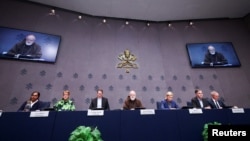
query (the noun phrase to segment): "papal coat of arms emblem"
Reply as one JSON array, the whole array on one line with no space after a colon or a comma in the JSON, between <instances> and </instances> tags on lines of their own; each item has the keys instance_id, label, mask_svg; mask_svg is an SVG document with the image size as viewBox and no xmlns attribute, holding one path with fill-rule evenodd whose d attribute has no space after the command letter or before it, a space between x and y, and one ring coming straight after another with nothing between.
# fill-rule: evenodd
<instances>
[{"instance_id":1,"label":"papal coat of arms emblem","mask_svg":"<svg viewBox=\"0 0 250 141\"><path fill-rule=\"evenodd\" d=\"M135 64L136 59L137 59L135 55L131 53L127 48L123 53L124 54L120 54L118 57L118 58L121 62L117 65L117 68L124 68L126 69L126 73L129 73L130 70L128 69L132 68L137 69L138 67L136 63Z\"/></svg>"}]
</instances>

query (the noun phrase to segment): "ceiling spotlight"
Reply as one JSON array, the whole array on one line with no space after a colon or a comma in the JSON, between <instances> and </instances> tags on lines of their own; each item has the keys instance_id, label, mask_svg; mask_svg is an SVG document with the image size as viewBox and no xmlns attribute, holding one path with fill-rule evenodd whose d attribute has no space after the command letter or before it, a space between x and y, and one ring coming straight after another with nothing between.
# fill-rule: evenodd
<instances>
[{"instance_id":1,"label":"ceiling spotlight","mask_svg":"<svg viewBox=\"0 0 250 141\"><path fill-rule=\"evenodd\" d=\"M169 21L168 23L168 27L171 27L172 25Z\"/></svg>"},{"instance_id":2,"label":"ceiling spotlight","mask_svg":"<svg viewBox=\"0 0 250 141\"><path fill-rule=\"evenodd\" d=\"M129 23L129 21L126 21L125 24L128 25Z\"/></svg>"},{"instance_id":3,"label":"ceiling spotlight","mask_svg":"<svg viewBox=\"0 0 250 141\"><path fill-rule=\"evenodd\" d=\"M55 9L51 9L51 12L48 14L52 15L55 15Z\"/></svg>"},{"instance_id":4,"label":"ceiling spotlight","mask_svg":"<svg viewBox=\"0 0 250 141\"><path fill-rule=\"evenodd\" d=\"M79 14L78 19L81 20L82 18L81 14L80 16Z\"/></svg>"},{"instance_id":5,"label":"ceiling spotlight","mask_svg":"<svg viewBox=\"0 0 250 141\"><path fill-rule=\"evenodd\" d=\"M53 14L55 14L55 9L52 9L51 12Z\"/></svg>"},{"instance_id":6,"label":"ceiling spotlight","mask_svg":"<svg viewBox=\"0 0 250 141\"><path fill-rule=\"evenodd\" d=\"M150 25L150 23L148 21L146 25L149 27Z\"/></svg>"},{"instance_id":7,"label":"ceiling spotlight","mask_svg":"<svg viewBox=\"0 0 250 141\"><path fill-rule=\"evenodd\" d=\"M106 23L107 22L106 19L103 19L103 23Z\"/></svg>"},{"instance_id":8,"label":"ceiling spotlight","mask_svg":"<svg viewBox=\"0 0 250 141\"><path fill-rule=\"evenodd\" d=\"M191 26L194 24L191 20L189 23L190 27Z\"/></svg>"}]
</instances>

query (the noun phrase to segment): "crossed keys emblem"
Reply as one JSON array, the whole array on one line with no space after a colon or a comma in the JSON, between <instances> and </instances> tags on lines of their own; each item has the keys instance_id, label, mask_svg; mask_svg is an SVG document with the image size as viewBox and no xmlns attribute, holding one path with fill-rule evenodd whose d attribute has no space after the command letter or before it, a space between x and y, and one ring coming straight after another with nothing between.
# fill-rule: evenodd
<instances>
[{"instance_id":1,"label":"crossed keys emblem","mask_svg":"<svg viewBox=\"0 0 250 141\"><path fill-rule=\"evenodd\" d=\"M118 64L117 67L118 68L124 68L126 69L126 73L129 73L130 70L128 69L132 68L137 69L138 67L136 63L134 63L136 60L137 59L135 55L131 53L127 48L123 53L123 54L118 55L118 59L122 62Z\"/></svg>"}]
</instances>

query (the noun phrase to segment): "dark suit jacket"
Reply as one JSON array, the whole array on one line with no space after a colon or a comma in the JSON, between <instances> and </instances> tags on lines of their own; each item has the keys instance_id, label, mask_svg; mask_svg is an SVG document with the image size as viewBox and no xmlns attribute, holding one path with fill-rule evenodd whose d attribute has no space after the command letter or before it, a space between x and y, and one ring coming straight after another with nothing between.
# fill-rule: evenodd
<instances>
[{"instance_id":1,"label":"dark suit jacket","mask_svg":"<svg viewBox=\"0 0 250 141\"><path fill-rule=\"evenodd\" d=\"M30 111L42 110L43 107L41 106L43 105L41 101L38 100L31 108ZM19 112L24 111L25 107L27 103L27 101L25 101L18 110Z\"/></svg>"},{"instance_id":2,"label":"dark suit jacket","mask_svg":"<svg viewBox=\"0 0 250 141\"><path fill-rule=\"evenodd\" d=\"M108 104L108 99L104 97L102 97L102 108L105 110L110 110L109 103ZM93 98L95 99L92 99L90 104L89 109L96 109L97 107L97 98Z\"/></svg>"},{"instance_id":3,"label":"dark suit jacket","mask_svg":"<svg viewBox=\"0 0 250 141\"><path fill-rule=\"evenodd\" d=\"M208 52L205 56L204 63L207 64L213 63L219 65L228 64L228 62L226 58L225 58L223 54L217 52L213 55L212 55Z\"/></svg>"},{"instance_id":4,"label":"dark suit jacket","mask_svg":"<svg viewBox=\"0 0 250 141\"><path fill-rule=\"evenodd\" d=\"M41 58L42 55L41 46L36 43L32 44L31 46L27 46L25 43L25 38L22 42L15 44L13 48L11 48L8 52L8 54L13 55L20 54L24 56L31 55L31 57L37 58Z\"/></svg>"},{"instance_id":5,"label":"dark suit jacket","mask_svg":"<svg viewBox=\"0 0 250 141\"><path fill-rule=\"evenodd\" d=\"M191 99L192 105L194 108L201 108L200 102L199 101L197 97L195 97ZM210 106L210 105L207 99L203 98L202 97L203 107L205 107Z\"/></svg>"},{"instance_id":6,"label":"dark suit jacket","mask_svg":"<svg viewBox=\"0 0 250 141\"><path fill-rule=\"evenodd\" d=\"M215 104L212 98L211 100L210 98L209 103L212 109L217 109ZM218 100L218 104L219 102L220 107L225 108L227 107L222 100Z\"/></svg>"}]
</instances>

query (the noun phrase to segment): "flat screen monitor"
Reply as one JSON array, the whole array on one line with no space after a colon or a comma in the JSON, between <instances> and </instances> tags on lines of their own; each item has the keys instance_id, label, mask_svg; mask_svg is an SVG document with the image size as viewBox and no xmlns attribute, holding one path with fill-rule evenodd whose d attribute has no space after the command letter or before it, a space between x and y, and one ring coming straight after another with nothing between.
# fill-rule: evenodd
<instances>
[{"instance_id":1,"label":"flat screen monitor","mask_svg":"<svg viewBox=\"0 0 250 141\"><path fill-rule=\"evenodd\" d=\"M186 46L188 52L190 63L192 68L205 68L224 67L240 67L241 65L240 60L239 60L233 45L232 42L211 42L207 43L187 43Z\"/></svg>"},{"instance_id":2,"label":"flat screen monitor","mask_svg":"<svg viewBox=\"0 0 250 141\"><path fill-rule=\"evenodd\" d=\"M0 58L3 59L9 59L27 61L45 62L50 63L55 63L56 61L57 56L60 43L61 39L61 36L38 32L30 31L22 29L18 29L6 27L0 27Z\"/></svg>"}]
</instances>

